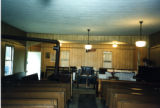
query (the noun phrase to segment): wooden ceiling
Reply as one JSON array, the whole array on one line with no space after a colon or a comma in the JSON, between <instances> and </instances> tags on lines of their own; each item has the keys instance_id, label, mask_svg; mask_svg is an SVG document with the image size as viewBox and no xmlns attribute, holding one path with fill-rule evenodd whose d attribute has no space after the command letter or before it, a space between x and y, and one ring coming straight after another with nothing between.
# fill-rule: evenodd
<instances>
[{"instance_id":1,"label":"wooden ceiling","mask_svg":"<svg viewBox=\"0 0 160 108\"><path fill-rule=\"evenodd\" d=\"M2 21L26 32L35 33L43 33L73 35L87 35L87 29L90 28L91 30L90 35L107 36L124 36L139 35L139 20L144 20L143 27L143 34L146 35L156 32L160 30L160 0L1 0L2 6L1 5L2 11Z\"/></svg>"}]
</instances>

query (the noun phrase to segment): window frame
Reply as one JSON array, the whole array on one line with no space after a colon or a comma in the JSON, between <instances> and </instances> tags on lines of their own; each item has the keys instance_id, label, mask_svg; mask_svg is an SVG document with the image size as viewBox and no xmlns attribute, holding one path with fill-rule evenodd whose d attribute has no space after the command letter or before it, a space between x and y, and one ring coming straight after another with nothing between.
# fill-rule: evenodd
<instances>
[{"instance_id":1,"label":"window frame","mask_svg":"<svg viewBox=\"0 0 160 108\"><path fill-rule=\"evenodd\" d=\"M14 45L12 45L6 44L5 47L5 51L4 64L4 76L12 75L13 74L13 70L14 66L13 68L14 59L14 55L15 49ZM7 74L6 73L5 66L6 68L6 61L10 61L11 63L11 73ZM6 51L7 47L11 47L11 59L10 60L6 59Z\"/></svg>"},{"instance_id":2,"label":"window frame","mask_svg":"<svg viewBox=\"0 0 160 108\"><path fill-rule=\"evenodd\" d=\"M103 53L103 68L113 68L113 52L111 51L104 51ZM105 57L105 53L110 53L111 55L111 60L106 60ZM110 63L111 65L111 67L105 67L105 65L104 67L105 63Z\"/></svg>"}]
</instances>

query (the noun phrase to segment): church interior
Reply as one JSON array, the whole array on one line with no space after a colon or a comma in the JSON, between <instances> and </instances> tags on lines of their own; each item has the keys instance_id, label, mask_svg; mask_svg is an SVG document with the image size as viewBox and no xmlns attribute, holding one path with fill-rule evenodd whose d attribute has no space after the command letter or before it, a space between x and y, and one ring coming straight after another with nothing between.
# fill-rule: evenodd
<instances>
[{"instance_id":1,"label":"church interior","mask_svg":"<svg viewBox=\"0 0 160 108\"><path fill-rule=\"evenodd\" d=\"M142 0L138 1L132 0L82 0L78 1L68 0L1 0L1 107L4 108L160 108L160 5L160 0Z\"/></svg>"}]
</instances>

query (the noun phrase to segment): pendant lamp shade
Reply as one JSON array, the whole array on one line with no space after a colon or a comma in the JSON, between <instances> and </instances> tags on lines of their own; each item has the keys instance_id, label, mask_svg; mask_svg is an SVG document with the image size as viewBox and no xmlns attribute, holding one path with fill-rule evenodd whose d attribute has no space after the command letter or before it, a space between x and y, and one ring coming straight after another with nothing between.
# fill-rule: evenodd
<instances>
[{"instance_id":1,"label":"pendant lamp shade","mask_svg":"<svg viewBox=\"0 0 160 108\"><path fill-rule=\"evenodd\" d=\"M137 47L145 47L146 45L146 41L145 41L141 39L142 37L142 25L143 21L139 21L140 25L140 40L139 41L135 41L137 42L135 43Z\"/></svg>"},{"instance_id":2,"label":"pendant lamp shade","mask_svg":"<svg viewBox=\"0 0 160 108\"><path fill-rule=\"evenodd\" d=\"M87 29L88 33L88 44L85 45L85 49L88 50L92 49L92 45L89 44L89 35L90 29Z\"/></svg>"}]
</instances>

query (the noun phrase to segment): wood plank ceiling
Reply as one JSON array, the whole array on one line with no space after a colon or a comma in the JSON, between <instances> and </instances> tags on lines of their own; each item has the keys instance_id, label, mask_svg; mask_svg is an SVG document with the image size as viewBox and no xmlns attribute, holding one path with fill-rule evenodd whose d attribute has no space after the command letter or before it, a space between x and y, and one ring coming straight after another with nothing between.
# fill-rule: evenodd
<instances>
[{"instance_id":1,"label":"wood plank ceiling","mask_svg":"<svg viewBox=\"0 0 160 108\"><path fill-rule=\"evenodd\" d=\"M159 31L160 25L160 0L1 0L2 6L2 21L3 21L15 27L27 32L36 33L45 33L58 34L81 35L87 35L87 28L91 28L91 35L106 36L110 36L114 35L118 36L139 35L139 20L144 20L143 27L143 33L146 35Z\"/></svg>"}]
</instances>

